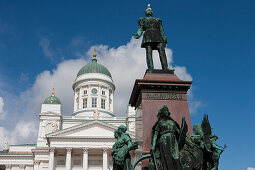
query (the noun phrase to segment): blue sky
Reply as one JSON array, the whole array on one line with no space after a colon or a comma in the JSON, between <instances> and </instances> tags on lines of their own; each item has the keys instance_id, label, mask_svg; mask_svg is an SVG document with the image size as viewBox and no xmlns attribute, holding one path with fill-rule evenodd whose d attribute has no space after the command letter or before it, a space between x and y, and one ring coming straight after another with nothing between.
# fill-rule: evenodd
<instances>
[{"instance_id":1,"label":"blue sky","mask_svg":"<svg viewBox=\"0 0 255 170\"><path fill-rule=\"evenodd\" d=\"M215 133L219 135L219 144L227 144L228 148L222 155L220 162L220 169L227 170L245 170L249 167L255 167L255 149L254 145L255 137L254 129L255 113L254 109L255 101L254 97L255 71L255 1L249 0L243 1L239 0L211 1L206 0L160 1L69 1L26 1L0 1L0 96L3 100L4 104L2 111L6 116L0 120L0 127L6 131L18 133L16 124L26 120L38 120L37 115L40 109L40 104L34 108L30 110L27 103L29 97L35 97L38 83L47 84L63 66L76 65L74 73L78 71L80 67L90 60L91 48L96 45L99 49L99 56L107 53L110 57L111 49L118 51L122 46L124 50L128 43L133 43L132 34L136 31L138 26L137 22L139 18L145 16L144 10L149 2L154 12L154 16L162 18L165 31L168 38L168 47L173 52L171 65L186 68L185 74L192 76L193 83L191 101L199 105L191 116L192 124L201 122L204 112L208 114ZM41 103L51 93L50 88L48 94L36 96ZM40 78L45 76L49 78L44 81ZM71 86L67 91L72 94ZM102 55L102 62L107 61ZM75 77L68 77L72 82ZM12 142L21 142L16 139ZM32 125L37 128L38 124ZM111 72L115 71L108 68Z\"/></svg>"}]
</instances>

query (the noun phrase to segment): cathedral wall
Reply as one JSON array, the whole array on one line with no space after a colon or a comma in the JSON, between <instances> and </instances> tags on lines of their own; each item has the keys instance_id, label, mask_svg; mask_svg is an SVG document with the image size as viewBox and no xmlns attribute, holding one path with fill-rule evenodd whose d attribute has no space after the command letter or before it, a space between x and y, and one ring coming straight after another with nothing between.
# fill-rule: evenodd
<instances>
[{"instance_id":1,"label":"cathedral wall","mask_svg":"<svg viewBox=\"0 0 255 170\"><path fill-rule=\"evenodd\" d=\"M73 121L71 122L63 121L62 128L64 129L69 128L80 124L83 123L79 121L75 122Z\"/></svg>"},{"instance_id":2,"label":"cathedral wall","mask_svg":"<svg viewBox=\"0 0 255 170\"><path fill-rule=\"evenodd\" d=\"M35 145L30 146L18 145L10 145L9 152L30 152L31 154L31 149L35 149Z\"/></svg>"},{"instance_id":3,"label":"cathedral wall","mask_svg":"<svg viewBox=\"0 0 255 170\"><path fill-rule=\"evenodd\" d=\"M61 114L61 105L59 104L42 104L41 111L41 113L47 112L51 111L49 112L53 112Z\"/></svg>"}]
</instances>

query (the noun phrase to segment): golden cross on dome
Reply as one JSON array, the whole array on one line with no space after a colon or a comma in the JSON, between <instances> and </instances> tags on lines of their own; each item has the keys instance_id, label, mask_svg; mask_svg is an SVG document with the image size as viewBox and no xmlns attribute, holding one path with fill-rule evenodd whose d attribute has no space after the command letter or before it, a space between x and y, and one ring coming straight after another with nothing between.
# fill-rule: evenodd
<instances>
[{"instance_id":1,"label":"golden cross on dome","mask_svg":"<svg viewBox=\"0 0 255 170\"><path fill-rule=\"evenodd\" d=\"M96 54L95 49L94 47L93 59L96 59Z\"/></svg>"},{"instance_id":2,"label":"golden cross on dome","mask_svg":"<svg viewBox=\"0 0 255 170\"><path fill-rule=\"evenodd\" d=\"M52 95L50 96L55 96L54 88L53 87Z\"/></svg>"}]
</instances>

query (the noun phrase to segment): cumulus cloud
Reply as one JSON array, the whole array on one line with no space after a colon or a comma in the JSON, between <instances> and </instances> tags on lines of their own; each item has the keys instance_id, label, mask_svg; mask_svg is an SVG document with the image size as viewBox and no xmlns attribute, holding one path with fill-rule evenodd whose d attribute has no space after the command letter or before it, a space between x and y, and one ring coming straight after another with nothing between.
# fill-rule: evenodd
<instances>
[{"instance_id":1,"label":"cumulus cloud","mask_svg":"<svg viewBox=\"0 0 255 170\"><path fill-rule=\"evenodd\" d=\"M10 108L14 113L17 109L16 117L19 117L18 124L17 122L16 126L9 129L0 126L0 146L2 146L6 138L10 144L25 143L35 143L38 131L38 126L39 116L41 105L46 98L51 95L53 87L55 88L55 92L56 96L60 98L62 105L62 110L65 115L71 115L73 108L73 96L72 85L78 71L87 62L83 59L78 59L76 60L68 60L64 61L57 65L56 69L50 71L48 70L44 71L37 76L35 81L32 87L23 92L19 96L15 96L16 100L12 101L16 108ZM0 96L0 119L1 117L1 113L4 112L3 108L4 104L2 99Z\"/></svg>"},{"instance_id":2,"label":"cumulus cloud","mask_svg":"<svg viewBox=\"0 0 255 170\"><path fill-rule=\"evenodd\" d=\"M7 128L0 127L0 149L4 149L1 147L5 140L7 140L9 144L14 144L26 142L24 143L31 143L32 140L34 142L37 135L37 127L35 122L26 122L22 120L17 123L15 127L11 130L5 129Z\"/></svg>"},{"instance_id":3,"label":"cumulus cloud","mask_svg":"<svg viewBox=\"0 0 255 170\"><path fill-rule=\"evenodd\" d=\"M36 139L38 127L38 121L41 105L44 99L51 95L52 88L54 87L56 96L60 98L62 105L62 110L64 115L71 115L73 110L73 94L72 85L80 68L88 62L84 59L89 57L89 63L92 57L94 46L96 48L98 63L105 65L111 73L116 87L114 102L114 112L116 116L125 116L126 109L134 83L136 78L143 78L147 66L146 65L145 50L140 48L141 40L132 39L125 45L123 45L116 48L111 48L105 45L92 46L85 56L78 52L80 51L74 51L74 54L79 54L80 59L66 60L61 62L52 70L46 70L37 75L36 79L31 88L28 89L15 98L17 98L16 105L20 115L22 115L18 123L12 130L8 130L0 126L0 139L7 138L11 144L24 141L25 142L32 141L29 139ZM175 72L180 79L185 80L192 80L192 76L188 73L185 67L181 66L174 66ZM40 44L46 56L52 57L53 53L49 48L50 43L47 39L43 39ZM172 65L173 58L171 49L166 48L166 53L169 65ZM161 68L158 53L153 52L155 68ZM194 98L192 93L190 90L189 95L191 99L190 104ZM199 107L201 103L194 103L195 108ZM82 39L78 39L74 44L81 43ZM1 99L0 101L0 110L1 108ZM193 112L191 104L191 112Z\"/></svg>"},{"instance_id":4,"label":"cumulus cloud","mask_svg":"<svg viewBox=\"0 0 255 170\"><path fill-rule=\"evenodd\" d=\"M182 80L188 81L192 81L192 76L188 73L187 72L186 67L182 66L175 66L174 69L175 69L175 73L178 77L179 78Z\"/></svg>"},{"instance_id":5,"label":"cumulus cloud","mask_svg":"<svg viewBox=\"0 0 255 170\"><path fill-rule=\"evenodd\" d=\"M86 64L86 61L83 59L77 59L75 60L68 60L64 61L57 65L56 69L49 71L47 70L39 74L36 79L35 82L31 88L20 94L22 95L19 97L26 100L28 100L24 102L27 103L26 107L27 109L25 110L26 114L30 116L35 114L39 114L40 109L44 99L45 99L51 95L51 92L54 87L56 96L60 98L62 105L62 109L64 113L65 114L70 115L72 114L73 106L73 94L72 85L78 71L82 66Z\"/></svg>"},{"instance_id":6,"label":"cumulus cloud","mask_svg":"<svg viewBox=\"0 0 255 170\"><path fill-rule=\"evenodd\" d=\"M247 170L255 170L255 168L251 167L248 167Z\"/></svg>"},{"instance_id":7,"label":"cumulus cloud","mask_svg":"<svg viewBox=\"0 0 255 170\"><path fill-rule=\"evenodd\" d=\"M4 109L4 101L2 97L0 97L0 120L5 119L5 118L7 114L7 113Z\"/></svg>"},{"instance_id":8,"label":"cumulus cloud","mask_svg":"<svg viewBox=\"0 0 255 170\"><path fill-rule=\"evenodd\" d=\"M118 116L125 116L125 112L134 83L136 78L143 78L147 65L146 67L145 49L140 48L141 40L132 39L125 45L123 45L116 48L110 48L105 45L101 45L93 46L88 50L87 55L80 55L81 59L66 60L59 63L55 69L51 71L47 70L38 75L32 87L25 92L21 93L20 97L26 105L27 109L23 111L28 115L39 113L41 104L45 98L49 96L52 88L55 87L57 96L59 97L62 103L62 110L65 115L71 115L73 108L73 90L71 88L77 73L82 66L86 64L85 58L92 59L93 49L96 48L98 62L106 66L111 72L116 88L114 102L114 113ZM174 66L175 72L180 79L192 81L191 75L189 74L184 66ZM153 54L155 68L161 68L158 54L155 50ZM169 65L172 65L173 58L171 49L166 48L166 53ZM191 106L191 112L195 111L200 106L200 102L193 102L194 110ZM189 94L191 101L194 98L190 90ZM82 39L80 38L74 42L77 43L81 43ZM45 45L48 46L47 39ZM24 101L25 99L29 101Z\"/></svg>"}]
</instances>

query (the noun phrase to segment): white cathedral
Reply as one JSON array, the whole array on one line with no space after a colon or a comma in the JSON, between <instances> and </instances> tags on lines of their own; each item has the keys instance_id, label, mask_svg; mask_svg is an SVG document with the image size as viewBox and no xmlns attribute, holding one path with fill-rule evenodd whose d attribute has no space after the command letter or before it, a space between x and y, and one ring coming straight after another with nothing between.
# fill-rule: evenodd
<instances>
[{"instance_id":1,"label":"white cathedral","mask_svg":"<svg viewBox=\"0 0 255 170\"><path fill-rule=\"evenodd\" d=\"M105 170L112 169L112 163L111 150L112 146L116 140L114 137L114 130L120 125L126 125L131 138L135 139L135 110L127 106L127 117L116 117L113 111L113 99L115 87L111 74L107 68L97 62L96 55L94 51L92 62L86 65L79 70L72 87L74 92L74 106L73 113L68 116L61 115L61 102L59 98L55 96L54 89L51 95L43 102L39 116L39 126L37 142L36 144L9 145L6 141L3 151L0 151L0 170L58 170ZM131 154L132 158L137 158L137 154L135 150Z\"/></svg>"}]
</instances>

